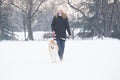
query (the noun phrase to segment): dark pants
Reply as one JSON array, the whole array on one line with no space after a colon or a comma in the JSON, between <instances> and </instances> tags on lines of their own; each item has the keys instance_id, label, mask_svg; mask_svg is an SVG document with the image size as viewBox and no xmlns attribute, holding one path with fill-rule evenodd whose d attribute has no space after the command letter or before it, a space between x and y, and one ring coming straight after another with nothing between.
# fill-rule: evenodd
<instances>
[{"instance_id":1,"label":"dark pants","mask_svg":"<svg viewBox=\"0 0 120 80\"><path fill-rule=\"evenodd\" d=\"M61 59L62 61L64 52L65 44L65 40L63 40L58 38L56 39L59 49L58 54L60 59Z\"/></svg>"}]
</instances>

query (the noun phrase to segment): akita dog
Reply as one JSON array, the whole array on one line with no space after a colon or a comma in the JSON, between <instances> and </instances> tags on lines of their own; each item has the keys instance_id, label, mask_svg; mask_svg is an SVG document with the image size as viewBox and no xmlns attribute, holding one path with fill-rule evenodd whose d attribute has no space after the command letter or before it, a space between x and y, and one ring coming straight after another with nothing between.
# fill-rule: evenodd
<instances>
[{"instance_id":1,"label":"akita dog","mask_svg":"<svg viewBox=\"0 0 120 80\"><path fill-rule=\"evenodd\" d=\"M58 51L59 49L57 43L54 39L51 39L49 42L49 46L48 47L50 56L53 63L56 63L57 61Z\"/></svg>"}]
</instances>

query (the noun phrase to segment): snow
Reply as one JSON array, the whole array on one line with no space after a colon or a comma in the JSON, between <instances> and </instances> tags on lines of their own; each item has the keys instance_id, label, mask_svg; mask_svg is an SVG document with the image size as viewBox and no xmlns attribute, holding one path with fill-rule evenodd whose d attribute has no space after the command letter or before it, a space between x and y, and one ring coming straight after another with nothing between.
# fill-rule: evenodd
<instances>
[{"instance_id":1,"label":"snow","mask_svg":"<svg viewBox=\"0 0 120 80\"><path fill-rule=\"evenodd\" d=\"M51 63L51 61L50 56L48 50L48 41L30 41L26 42L22 41L1 41L0 44L0 80L120 80L120 42L119 40L111 39L98 40L100 39L96 40L67 40L66 43L64 58L63 62Z\"/></svg>"},{"instance_id":2,"label":"snow","mask_svg":"<svg viewBox=\"0 0 120 80\"><path fill-rule=\"evenodd\" d=\"M48 32L40 31L36 31L34 32L33 33L34 39L37 40L43 40L43 35ZM16 33L16 38L21 41L21 40L25 40L24 32L14 32L15 35ZM26 32L26 38L28 36L28 32Z\"/></svg>"}]
</instances>

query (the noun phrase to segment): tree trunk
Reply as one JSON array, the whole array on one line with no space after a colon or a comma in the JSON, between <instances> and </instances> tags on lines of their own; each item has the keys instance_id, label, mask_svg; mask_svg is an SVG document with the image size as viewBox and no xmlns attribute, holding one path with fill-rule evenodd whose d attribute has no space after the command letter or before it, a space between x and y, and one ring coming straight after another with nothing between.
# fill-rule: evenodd
<instances>
[{"instance_id":1,"label":"tree trunk","mask_svg":"<svg viewBox=\"0 0 120 80\"><path fill-rule=\"evenodd\" d=\"M24 31L24 35L25 41L27 41L26 34L26 17L23 13L23 23Z\"/></svg>"},{"instance_id":2,"label":"tree trunk","mask_svg":"<svg viewBox=\"0 0 120 80\"><path fill-rule=\"evenodd\" d=\"M32 26L31 22L31 18L29 16L28 19L27 24L28 22L27 26L28 30L28 38L29 40L33 40L33 34L31 24Z\"/></svg>"},{"instance_id":3,"label":"tree trunk","mask_svg":"<svg viewBox=\"0 0 120 80\"><path fill-rule=\"evenodd\" d=\"M102 0L102 2L103 8L102 6L103 10L103 14L104 20L103 19L104 25L104 35L105 37L109 37L110 33L109 29L110 31L109 26L109 15L108 11L109 13L108 2L107 0Z\"/></svg>"},{"instance_id":4,"label":"tree trunk","mask_svg":"<svg viewBox=\"0 0 120 80\"><path fill-rule=\"evenodd\" d=\"M28 38L29 40L33 40L33 36L32 27L32 16L31 18L32 14L32 7L33 5L32 0L29 0L28 5L29 3L29 7L27 17L27 22L28 34Z\"/></svg>"},{"instance_id":5,"label":"tree trunk","mask_svg":"<svg viewBox=\"0 0 120 80\"><path fill-rule=\"evenodd\" d=\"M72 39L75 39L75 33L74 35L75 28L72 28L71 31L72 35Z\"/></svg>"}]
</instances>

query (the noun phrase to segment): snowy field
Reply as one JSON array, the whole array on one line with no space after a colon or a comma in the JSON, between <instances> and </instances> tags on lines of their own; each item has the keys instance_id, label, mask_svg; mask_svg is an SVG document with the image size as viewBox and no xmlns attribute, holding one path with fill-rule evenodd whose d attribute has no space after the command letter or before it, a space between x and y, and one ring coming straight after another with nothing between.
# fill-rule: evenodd
<instances>
[{"instance_id":1,"label":"snowy field","mask_svg":"<svg viewBox=\"0 0 120 80\"><path fill-rule=\"evenodd\" d=\"M67 40L66 42L66 46L65 51L64 58L63 62L51 63L50 54L49 56L48 49L48 41L30 41L26 42L22 41L19 42L15 41L1 41L0 44L0 80L120 80L120 41L118 40L110 39L106 39L104 40L77 40L71 41L73 40Z\"/></svg>"}]
</instances>

